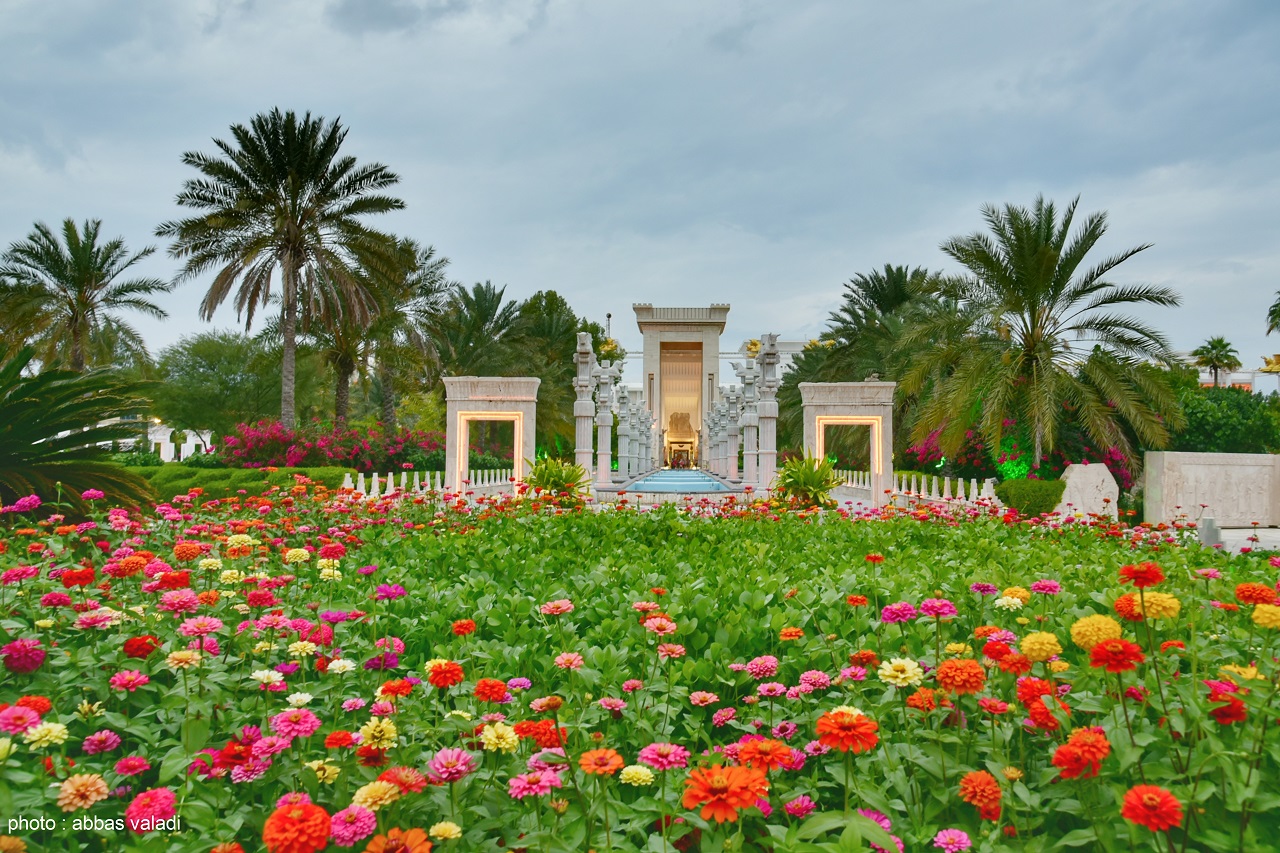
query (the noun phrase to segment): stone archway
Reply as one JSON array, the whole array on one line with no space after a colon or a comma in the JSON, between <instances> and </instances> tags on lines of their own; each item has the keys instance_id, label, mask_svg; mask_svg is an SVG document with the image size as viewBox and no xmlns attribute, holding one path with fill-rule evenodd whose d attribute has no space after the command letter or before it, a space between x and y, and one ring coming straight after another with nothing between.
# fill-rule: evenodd
<instances>
[{"instance_id":1,"label":"stone archway","mask_svg":"<svg viewBox=\"0 0 1280 853\"><path fill-rule=\"evenodd\" d=\"M443 377L446 393L446 417L445 490L461 491L464 481L469 479L468 463L469 427L472 422L495 421L514 422L513 475L519 482L527 473L526 456L533 457L535 450L536 399L541 379L522 377L463 377Z\"/></svg>"},{"instance_id":2,"label":"stone archway","mask_svg":"<svg viewBox=\"0 0 1280 853\"><path fill-rule=\"evenodd\" d=\"M886 504L885 492L892 485L893 403L896 383L868 381L841 383L799 383L803 409L804 433L804 452L813 457L825 456L827 427L838 425L864 425L870 427L870 477L872 505L877 507Z\"/></svg>"}]
</instances>

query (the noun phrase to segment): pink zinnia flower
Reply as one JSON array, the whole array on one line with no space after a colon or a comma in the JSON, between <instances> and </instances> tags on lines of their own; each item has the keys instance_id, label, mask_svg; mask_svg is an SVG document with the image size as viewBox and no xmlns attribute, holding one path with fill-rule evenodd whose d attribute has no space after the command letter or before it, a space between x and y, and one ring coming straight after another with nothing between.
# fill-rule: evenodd
<instances>
[{"instance_id":1,"label":"pink zinnia flower","mask_svg":"<svg viewBox=\"0 0 1280 853\"><path fill-rule=\"evenodd\" d=\"M384 649L389 648L397 654L404 654L406 647L404 643L399 637L391 636L393 637L380 638L374 642L375 647Z\"/></svg>"},{"instance_id":2,"label":"pink zinnia flower","mask_svg":"<svg viewBox=\"0 0 1280 853\"><path fill-rule=\"evenodd\" d=\"M608 697L604 697L599 700L600 706L606 710L617 712L624 710L628 705L623 699Z\"/></svg>"},{"instance_id":3,"label":"pink zinnia flower","mask_svg":"<svg viewBox=\"0 0 1280 853\"><path fill-rule=\"evenodd\" d=\"M685 656L687 649L682 645L671 643L660 643L657 648L657 652L660 659L672 659Z\"/></svg>"},{"instance_id":4,"label":"pink zinnia flower","mask_svg":"<svg viewBox=\"0 0 1280 853\"><path fill-rule=\"evenodd\" d=\"M806 755L813 757L819 756L825 754L831 750L831 747L821 743L820 741L815 740L806 744L804 748Z\"/></svg>"},{"instance_id":5,"label":"pink zinnia flower","mask_svg":"<svg viewBox=\"0 0 1280 853\"><path fill-rule=\"evenodd\" d=\"M22 706L13 705L0 711L0 730L7 734L17 735L22 734L39 724L41 720L40 714L33 710Z\"/></svg>"},{"instance_id":6,"label":"pink zinnia flower","mask_svg":"<svg viewBox=\"0 0 1280 853\"><path fill-rule=\"evenodd\" d=\"M917 616L917 611L915 607L907 602L899 602L888 605L882 609L881 622L886 623L893 623L909 621Z\"/></svg>"},{"instance_id":7,"label":"pink zinnia flower","mask_svg":"<svg viewBox=\"0 0 1280 853\"><path fill-rule=\"evenodd\" d=\"M130 831L141 834L149 830L147 826L161 820L167 820L175 816L176 798L174 792L166 787L146 790L137 796L125 810L126 825Z\"/></svg>"},{"instance_id":8,"label":"pink zinnia flower","mask_svg":"<svg viewBox=\"0 0 1280 853\"><path fill-rule=\"evenodd\" d=\"M47 653L41 646L41 641L34 639L17 639L0 648L0 658L3 658L5 668L12 672L20 674L27 674L37 671L45 660Z\"/></svg>"},{"instance_id":9,"label":"pink zinnia flower","mask_svg":"<svg viewBox=\"0 0 1280 853\"><path fill-rule=\"evenodd\" d=\"M736 709L731 707L729 708L724 708L717 710L713 715L712 720L714 727L721 727L733 720L736 716Z\"/></svg>"},{"instance_id":10,"label":"pink zinnia flower","mask_svg":"<svg viewBox=\"0 0 1280 853\"><path fill-rule=\"evenodd\" d=\"M689 702L694 706L701 707L709 706L719 701L718 695L705 691L695 691L689 695Z\"/></svg>"},{"instance_id":11,"label":"pink zinnia flower","mask_svg":"<svg viewBox=\"0 0 1280 853\"><path fill-rule=\"evenodd\" d=\"M131 692L149 683L149 676L137 670L127 670L114 674L109 680L109 684L113 689Z\"/></svg>"},{"instance_id":12,"label":"pink zinnia flower","mask_svg":"<svg viewBox=\"0 0 1280 853\"><path fill-rule=\"evenodd\" d=\"M288 806L307 805L312 803L311 798L305 792L291 792L280 797L276 804L276 809Z\"/></svg>"},{"instance_id":13,"label":"pink zinnia flower","mask_svg":"<svg viewBox=\"0 0 1280 853\"><path fill-rule=\"evenodd\" d=\"M540 612L544 615L561 615L574 611L574 606L569 599L553 600L540 606Z\"/></svg>"},{"instance_id":14,"label":"pink zinnia flower","mask_svg":"<svg viewBox=\"0 0 1280 853\"><path fill-rule=\"evenodd\" d=\"M817 807L815 802L808 795L802 795L787 802L784 806L784 811L789 815L793 817L802 819L814 811Z\"/></svg>"},{"instance_id":15,"label":"pink zinnia flower","mask_svg":"<svg viewBox=\"0 0 1280 853\"><path fill-rule=\"evenodd\" d=\"M831 679L825 672L818 670L809 670L802 674L799 679L800 683L808 685L815 689L825 689L829 687L831 683Z\"/></svg>"},{"instance_id":16,"label":"pink zinnia flower","mask_svg":"<svg viewBox=\"0 0 1280 853\"><path fill-rule=\"evenodd\" d=\"M89 755L98 754L111 751L119 747L122 741L119 735L110 730L101 730L85 738L82 745L84 752Z\"/></svg>"},{"instance_id":17,"label":"pink zinnia flower","mask_svg":"<svg viewBox=\"0 0 1280 853\"><path fill-rule=\"evenodd\" d=\"M297 708L280 713L270 718L270 724L272 729L276 734L286 738L308 737L321 727L321 720L312 712L304 708Z\"/></svg>"},{"instance_id":18,"label":"pink zinnia flower","mask_svg":"<svg viewBox=\"0 0 1280 853\"><path fill-rule=\"evenodd\" d=\"M554 788L563 786L561 780L557 773L547 770L536 770L512 777L509 781L509 795L515 799L522 799L527 796L539 796L547 794Z\"/></svg>"},{"instance_id":19,"label":"pink zinnia flower","mask_svg":"<svg viewBox=\"0 0 1280 853\"><path fill-rule=\"evenodd\" d=\"M72 605L72 601L69 595L63 592L50 592L42 596L40 600L40 605L47 608L68 607Z\"/></svg>"},{"instance_id":20,"label":"pink zinnia flower","mask_svg":"<svg viewBox=\"0 0 1280 853\"><path fill-rule=\"evenodd\" d=\"M527 760L527 766L528 770L550 770L557 773L561 773L568 770L568 766L564 749L559 747L541 749Z\"/></svg>"},{"instance_id":21,"label":"pink zinnia flower","mask_svg":"<svg viewBox=\"0 0 1280 853\"><path fill-rule=\"evenodd\" d=\"M129 776L136 775L151 769L151 765L147 759L139 756L128 756L117 761L114 768L116 773L121 776Z\"/></svg>"},{"instance_id":22,"label":"pink zinnia flower","mask_svg":"<svg viewBox=\"0 0 1280 853\"><path fill-rule=\"evenodd\" d=\"M288 749L291 743L291 739L278 736L266 736L254 742L251 748L252 757L260 759L264 759Z\"/></svg>"},{"instance_id":23,"label":"pink zinnia flower","mask_svg":"<svg viewBox=\"0 0 1280 853\"><path fill-rule=\"evenodd\" d=\"M362 709L368 704L367 701L361 698L352 698L344 701L341 706L344 712L353 712Z\"/></svg>"},{"instance_id":24,"label":"pink zinnia flower","mask_svg":"<svg viewBox=\"0 0 1280 853\"><path fill-rule=\"evenodd\" d=\"M1049 579L1041 579L1032 583L1030 587L1031 592L1050 595L1054 595L1059 594L1062 590L1061 584L1055 580ZM954 831L958 832L958 830L944 830L944 832L949 831Z\"/></svg>"},{"instance_id":25,"label":"pink zinnia flower","mask_svg":"<svg viewBox=\"0 0 1280 853\"><path fill-rule=\"evenodd\" d=\"M559 668L566 669L576 670L580 668L584 665L584 660L581 654L574 652L566 652L557 656L554 661L555 666Z\"/></svg>"},{"instance_id":26,"label":"pink zinnia flower","mask_svg":"<svg viewBox=\"0 0 1280 853\"><path fill-rule=\"evenodd\" d=\"M377 817L371 810L359 805L353 804L331 816L330 837L338 847L350 847L372 834L377 827Z\"/></svg>"},{"instance_id":27,"label":"pink zinnia flower","mask_svg":"<svg viewBox=\"0 0 1280 853\"><path fill-rule=\"evenodd\" d=\"M932 598L923 600L920 606L920 612L925 615L940 619L954 617L958 615L957 609L953 603L947 599Z\"/></svg>"},{"instance_id":28,"label":"pink zinnia flower","mask_svg":"<svg viewBox=\"0 0 1280 853\"><path fill-rule=\"evenodd\" d=\"M659 610L661 606L654 602L641 601L637 602L633 602L632 608L639 612L650 612Z\"/></svg>"},{"instance_id":29,"label":"pink zinnia flower","mask_svg":"<svg viewBox=\"0 0 1280 853\"><path fill-rule=\"evenodd\" d=\"M777 658L771 655L764 655L756 658L746 664L746 670L753 679L760 680L773 676L777 673L778 667L778 662Z\"/></svg>"},{"instance_id":30,"label":"pink zinnia flower","mask_svg":"<svg viewBox=\"0 0 1280 853\"><path fill-rule=\"evenodd\" d=\"M233 782L239 784L255 781L263 777L273 764L270 759L251 758L247 763L232 768L230 775Z\"/></svg>"},{"instance_id":31,"label":"pink zinnia flower","mask_svg":"<svg viewBox=\"0 0 1280 853\"><path fill-rule=\"evenodd\" d=\"M35 566L18 566L7 570L0 574L0 585L10 585L39 576L39 568Z\"/></svg>"},{"instance_id":32,"label":"pink zinnia flower","mask_svg":"<svg viewBox=\"0 0 1280 853\"><path fill-rule=\"evenodd\" d=\"M690 751L681 746L670 743L653 743L640 750L637 760L658 770L665 770L687 767Z\"/></svg>"},{"instance_id":33,"label":"pink zinnia flower","mask_svg":"<svg viewBox=\"0 0 1280 853\"><path fill-rule=\"evenodd\" d=\"M933 839L933 846L941 849L948 853L961 853L971 848L972 842L969 836L962 830L949 828L939 831Z\"/></svg>"},{"instance_id":34,"label":"pink zinnia flower","mask_svg":"<svg viewBox=\"0 0 1280 853\"><path fill-rule=\"evenodd\" d=\"M1196 570L1195 574L1204 579L1222 579L1222 574L1219 569L1210 567Z\"/></svg>"},{"instance_id":35,"label":"pink zinnia flower","mask_svg":"<svg viewBox=\"0 0 1280 853\"><path fill-rule=\"evenodd\" d=\"M621 688L624 693L630 693L643 688L643 683L637 679L629 679L623 683Z\"/></svg>"},{"instance_id":36,"label":"pink zinnia flower","mask_svg":"<svg viewBox=\"0 0 1280 853\"><path fill-rule=\"evenodd\" d=\"M475 759L470 753L463 749L447 747L440 750L427 764L428 770L433 777L443 782L455 782L464 778L475 770L477 766Z\"/></svg>"},{"instance_id":37,"label":"pink zinnia flower","mask_svg":"<svg viewBox=\"0 0 1280 853\"><path fill-rule=\"evenodd\" d=\"M867 671L864 667L856 666L850 666L842 670L840 674L840 678L845 681L862 681L866 679Z\"/></svg>"},{"instance_id":38,"label":"pink zinnia flower","mask_svg":"<svg viewBox=\"0 0 1280 853\"><path fill-rule=\"evenodd\" d=\"M871 820L883 828L886 832L890 831L892 827L890 819L884 814L874 810L866 809L857 809L858 814Z\"/></svg>"},{"instance_id":39,"label":"pink zinnia flower","mask_svg":"<svg viewBox=\"0 0 1280 853\"><path fill-rule=\"evenodd\" d=\"M224 626L222 620L209 616L198 616L184 621L177 630L181 634L188 637L202 637L220 631Z\"/></svg>"},{"instance_id":40,"label":"pink zinnia flower","mask_svg":"<svg viewBox=\"0 0 1280 853\"><path fill-rule=\"evenodd\" d=\"M643 625L646 630L659 636L665 636L673 634L678 630L676 623L668 618L657 616L644 621Z\"/></svg>"},{"instance_id":41,"label":"pink zinnia flower","mask_svg":"<svg viewBox=\"0 0 1280 853\"><path fill-rule=\"evenodd\" d=\"M397 710L395 704L387 700L382 700L374 702L370 709L370 715L375 717L382 716L389 716L395 714Z\"/></svg>"},{"instance_id":42,"label":"pink zinnia flower","mask_svg":"<svg viewBox=\"0 0 1280 853\"><path fill-rule=\"evenodd\" d=\"M764 682L758 686L757 693L763 697L774 697L784 695L788 692L786 686L777 682Z\"/></svg>"},{"instance_id":43,"label":"pink zinnia flower","mask_svg":"<svg viewBox=\"0 0 1280 853\"><path fill-rule=\"evenodd\" d=\"M168 611L178 614L198 611L200 604L197 595L193 590L186 588L165 592L161 597L161 601L157 606L157 610Z\"/></svg>"}]
</instances>

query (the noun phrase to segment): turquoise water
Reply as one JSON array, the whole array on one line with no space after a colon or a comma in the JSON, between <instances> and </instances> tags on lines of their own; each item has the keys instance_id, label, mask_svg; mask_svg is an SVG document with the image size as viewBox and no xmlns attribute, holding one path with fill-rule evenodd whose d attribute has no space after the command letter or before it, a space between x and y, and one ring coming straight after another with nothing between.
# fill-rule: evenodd
<instances>
[{"instance_id":1,"label":"turquoise water","mask_svg":"<svg viewBox=\"0 0 1280 853\"><path fill-rule=\"evenodd\" d=\"M627 487L625 491L632 492L696 493L728 491L727 487L713 478L699 471L691 470L662 470L645 477Z\"/></svg>"}]
</instances>

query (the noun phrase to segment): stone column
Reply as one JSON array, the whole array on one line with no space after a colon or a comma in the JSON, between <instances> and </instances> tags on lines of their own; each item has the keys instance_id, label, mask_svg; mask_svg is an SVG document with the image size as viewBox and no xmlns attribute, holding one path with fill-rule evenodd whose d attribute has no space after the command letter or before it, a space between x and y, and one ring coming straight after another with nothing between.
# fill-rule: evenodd
<instances>
[{"instance_id":1,"label":"stone column","mask_svg":"<svg viewBox=\"0 0 1280 853\"><path fill-rule=\"evenodd\" d=\"M628 478L631 465L631 407L629 391L626 387L621 386L617 389L618 437L618 470L612 473L612 482L617 483L623 482Z\"/></svg>"},{"instance_id":2,"label":"stone column","mask_svg":"<svg viewBox=\"0 0 1280 853\"><path fill-rule=\"evenodd\" d=\"M590 333L583 332L577 334L577 348L573 358L576 368L576 374L573 385L576 396L574 407L575 431L575 463L588 473L592 470L592 422L595 411L592 394L594 384L592 375L596 365L595 357L592 347Z\"/></svg>"},{"instance_id":3,"label":"stone column","mask_svg":"<svg viewBox=\"0 0 1280 853\"><path fill-rule=\"evenodd\" d=\"M735 362L731 365L743 383L743 412L740 420L743 443L743 484L759 487L758 466L758 416L756 410L756 380L758 376L754 359L749 358L742 366Z\"/></svg>"},{"instance_id":4,"label":"stone column","mask_svg":"<svg viewBox=\"0 0 1280 853\"><path fill-rule=\"evenodd\" d=\"M771 488L776 473L777 461L776 434L778 411L776 395L780 383L777 371L780 359L777 343L777 334L770 333L761 336L760 359L761 370L757 408L759 427L759 480L762 489Z\"/></svg>"},{"instance_id":5,"label":"stone column","mask_svg":"<svg viewBox=\"0 0 1280 853\"><path fill-rule=\"evenodd\" d=\"M742 397L736 386L730 385L726 395L726 399L729 415L727 435L727 479L736 482L740 482L738 463L739 443L741 426L740 421L741 415L740 404Z\"/></svg>"},{"instance_id":6,"label":"stone column","mask_svg":"<svg viewBox=\"0 0 1280 853\"><path fill-rule=\"evenodd\" d=\"M619 373L609 360L599 363L593 373L597 388L596 413L597 435L596 470L596 483L598 487L607 487L611 485L611 435L613 421L612 394L613 384Z\"/></svg>"}]
</instances>

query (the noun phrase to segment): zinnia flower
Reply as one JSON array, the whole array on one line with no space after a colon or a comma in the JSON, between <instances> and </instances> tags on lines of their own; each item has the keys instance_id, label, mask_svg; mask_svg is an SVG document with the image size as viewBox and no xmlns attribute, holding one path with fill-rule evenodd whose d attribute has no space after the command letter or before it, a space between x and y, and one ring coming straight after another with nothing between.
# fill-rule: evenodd
<instances>
[{"instance_id":1,"label":"zinnia flower","mask_svg":"<svg viewBox=\"0 0 1280 853\"><path fill-rule=\"evenodd\" d=\"M1122 639L1109 639L1096 644L1091 651L1091 666L1098 668L1105 668L1106 672L1115 673L1129 671L1135 669L1137 664L1142 662L1146 659L1139 645Z\"/></svg>"},{"instance_id":2,"label":"zinnia flower","mask_svg":"<svg viewBox=\"0 0 1280 853\"><path fill-rule=\"evenodd\" d=\"M1158 584L1165 580L1165 576L1162 570L1157 564L1150 562L1143 562L1138 564L1122 566L1119 572L1120 583L1130 584L1139 589L1145 589Z\"/></svg>"},{"instance_id":3,"label":"zinnia flower","mask_svg":"<svg viewBox=\"0 0 1280 853\"><path fill-rule=\"evenodd\" d=\"M109 789L101 774L77 774L69 777L62 783L57 799L58 806L66 813L88 808L95 803L106 799L109 794Z\"/></svg>"},{"instance_id":4,"label":"zinnia flower","mask_svg":"<svg viewBox=\"0 0 1280 853\"><path fill-rule=\"evenodd\" d=\"M149 831L157 822L173 818L176 813L176 797L173 791L166 787L146 790L137 796L125 810L125 820L127 828L131 831L139 834ZM269 847L272 853L277 852Z\"/></svg>"},{"instance_id":5,"label":"zinnia flower","mask_svg":"<svg viewBox=\"0 0 1280 853\"><path fill-rule=\"evenodd\" d=\"M878 742L878 724L862 715L841 710L824 713L818 720L816 730L821 744L846 752L860 753L874 748Z\"/></svg>"},{"instance_id":6,"label":"zinnia flower","mask_svg":"<svg viewBox=\"0 0 1280 853\"><path fill-rule=\"evenodd\" d=\"M1251 618L1254 623L1263 628L1275 630L1280 629L1280 606L1269 604L1258 604L1254 608Z\"/></svg>"},{"instance_id":7,"label":"zinnia flower","mask_svg":"<svg viewBox=\"0 0 1280 853\"><path fill-rule=\"evenodd\" d=\"M17 639L0 648L0 658L3 658L4 666L8 671L19 674L27 674L37 671L45 660L47 655L46 651L41 647L41 641L36 639Z\"/></svg>"},{"instance_id":8,"label":"zinnia flower","mask_svg":"<svg viewBox=\"0 0 1280 853\"><path fill-rule=\"evenodd\" d=\"M1137 785L1130 789L1123 798L1120 815L1127 820L1158 832L1180 825L1183 819L1183 809L1180 803L1169 791L1154 785Z\"/></svg>"},{"instance_id":9,"label":"zinnia flower","mask_svg":"<svg viewBox=\"0 0 1280 853\"><path fill-rule=\"evenodd\" d=\"M972 842L969 836L962 830L949 828L940 831L933 837L933 846L942 850L946 853L961 853L971 848Z\"/></svg>"},{"instance_id":10,"label":"zinnia flower","mask_svg":"<svg viewBox=\"0 0 1280 853\"><path fill-rule=\"evenodd\" d=\"M1090 615L1077 620L1072 626L1070 632L1072 640L1077 646L1086 651L1091 651L1095 645L1105 640L1121 638L1122 633L1121 626L1115 619L1104 615Z\"/></svg>"},{"instance_id":11,"label":"zinnia flower","mask_svg":"<svg viewBox=\"0 0 1280 853\"><path fill-rule=\"evenodd\" d=\"M962 778L959 792L962 801L978 807L981 820L999 820L1002 794L997 780L988 772L984 770L966 773Z\"/></svg>"},{"instance_id":12,"label":"zinnia flower","mask_svg":"<svg viewBox=\"0 0 1280 853\"><path fill-rule=\"evenodd\" d=\"M983 688L986 676L982 665L974 659L948 659L940 664L936 673L938 685L945 690L960 695L979 693Z\"/></svg>"},{"instance_id":13,"label":"zinnia flower","mask_svg":"<svg viewBox=\"0 0 1280 853\"><path fill-rule=\"evenodd\" d=\"M1021 652L1032 662L1043 662L1054 656L1062 654L1063 649L1058 639L1054 634L1047 632L1031 632L1020 643Z\"/></svg>"},{"instance_id":14,"label":"zinnia flower","mask_svg":"<svg viewBox=\"0 0 1280 853\"><path fill-rule=\"evenodd\" d=\"M914 660L898 658L892 658L882 663L878 669L877 674L880 680L897 687L906 687L918 685L922 681L924 674L920 666Z\"/></svg>"},{"instance_id":15,"label":"zinnia flower","mask_svg":"<svg viewBox=\"0 0 1280 853\"><path fill-rule=\"evenodd\" d=\"M353 803L375 812L384 806L392 803L399 799L401 795L400 788L393 783L381 780L374 780L357 789L352 798Z\"/></svg>"},{"instance_id":16,"label":"zinnia flower","mask_svg":"<svg viewBox=\"0 0 1280 853\"><path fill-rule=\"evenodd\" d=\"M1174 618L1179 614L1181 605L1180 600L1171 594L1155 591L1145 593L1137 600L1135 609L1141 614L1151 619Z\"/></svg>"},{"instance_id":17,"label":"zinnia flower","mask_svg":"<svg viewBox=\"0 0 1280 853\"><path fill-rule=\"evenodd\" d=\"M686 788L682 801L684 808L691 809L701 805L700 816L705 820L714 819L717 823L737 821L739 809L750 807L767 795L769 784L766 773L763 769L737 766L724 766L719 764L693 770L685 782Z\"/></svg>"},{"instance_id":18,"label":"zinnia flower","mask_svg":"<svg viewBox=\"0 0 1280 853\"><path fill-rule=\"evenodd\" d=\"M331 819L330 836L336 845L343 847L349 847L372 834L377 827L377 816L367 808L353 803L345 809L334 813Z\"/></svg>"},{"instance_id":19,"label":"zinnia flower","mask_svg":"<svg viewBox=\"0 0 1280 853\"><path fill-rule=\"evenodd\" d=\"M580 757L578 762L581 769L588 774L611 776L623 767L625 763L620 754L611 749L598 749L585 751Z\"/></svg>"},{"instance_id":20,"label":"zinnia flower","mask_svg":"<svg viewBox=\"0 0 1280 853\"><path fill-rule=\"evenodd\" d=\"M364 853L430 853L433 845L424 831L417 828L402 830L398 828L392 828L387 833L374 836L366 847Z\"/></svg>"},{"instance_id":21,"label":"zinnia flower","mask_svg":"<svg viewBox=\"0 0 1280 853\"><path fill-rule=\"evenodd\" d=\"M278 808L267 818L263 828L263 841L268 853L313 853L324 848L327 844L331 826L331 818L323 808L314 804L299 804Z\"/></svg>"}]
</instances>

